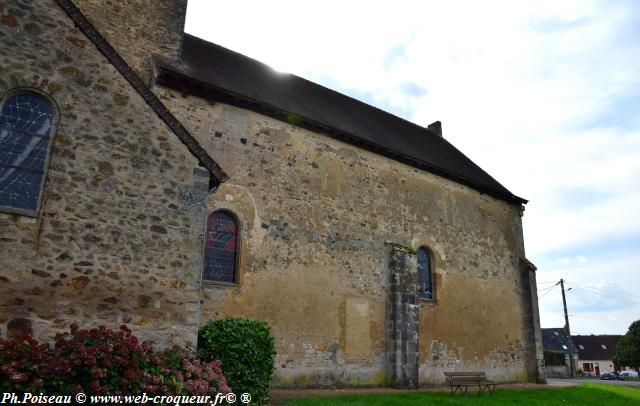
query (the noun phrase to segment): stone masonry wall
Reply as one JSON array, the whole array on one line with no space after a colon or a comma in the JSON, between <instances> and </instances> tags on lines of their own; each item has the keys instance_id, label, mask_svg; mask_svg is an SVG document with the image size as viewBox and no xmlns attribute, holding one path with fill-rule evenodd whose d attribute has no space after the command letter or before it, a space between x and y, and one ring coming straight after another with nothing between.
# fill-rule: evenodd
<instances>
[{"instance_id":1,"label":"stone masonry wall","mask_svg":"<svg viewBox=\"0 0 640 406\"><path fill-rule=\"evenodd\" d=\"M389 290L387 303L386 352L393 387L414 389L418 387L419 365L418 366L419 344L418 324L419 312L418 296L416 287L418 283L417 266L415 255L410 248L389 244L389 269L390 273Z\"/></svg>"},{"instance_id":2,"label":"stone masonry wall","mask_svg":"<svg viewBox=\"0 0 640 406\"><path fill-rule=\"evenodd\" d=\"M39 339L51 339L55 333L63 331L74 321L85 327L107 324L115 327L126 322L138 335L162 344L172 341L195 341L198 323L202 241L208 174L201 171L196 160L141 98L83 35L53 0L14 0L0 2L0 95L19 87L33 88L52 100L59 109L59 123L53 142L49 169L44 190L41 211L36 219L0 212L0 334L31 328Z\"/></svg>"},{"instance_id":3,"label":"stone masonry wall","mask_svg":"<svg viewBox=\"0 0 640 406\"><path fill-rule=\"evenodd\" d=\"M186 16L187 0L73 0L76 5L98 30L120 54L142 79L148 82L150 78L150 58L152 54L158 54L170 57L177 58L181 47L183 31Z\"/></svg>"},{"instance_id":4,"label":"stone masonry wall","mask_svg":"<svg viewBox=\"0 0 640 406\"><path fill-rule=\"evenodd\" d=\"M389 289L389 272L384 252L385 240L414 248L425 245L432 251L435 265L436 301L419 301L419 376L421 385L444 382L443 370L484 369L490 377L502 381L522 381L528 379L525 361L530 344L524 334L522 288L526 285L519 271L519 259L524 256L520 209L467 187L322 135L255 113L221 103L211 102L164 88L156 88L158 95L231 176L209 200L209 212L223 207L239 215L242 225L239 286L206 285L203 289L202 321L229 316L252 317L268 321L275 332L277 351L276 385L283 386L346 386L391 384L385 352L385 311Z\"/></svg>"}]
</instances>

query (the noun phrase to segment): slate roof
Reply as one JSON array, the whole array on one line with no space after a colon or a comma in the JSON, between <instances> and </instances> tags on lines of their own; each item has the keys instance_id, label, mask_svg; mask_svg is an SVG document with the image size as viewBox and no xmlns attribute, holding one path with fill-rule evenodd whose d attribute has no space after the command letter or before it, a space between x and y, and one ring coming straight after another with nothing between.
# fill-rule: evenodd
<instances>
[{"instance_id":1,"label":"slate roof","mask_svg":"<svg viewBox=\"0 0 640 406\"><path fill-rule=\"evenodd\" d=\"M157 55L153 55L154 79L157 83L206 98L220 101L259 112L302 127L325 133L331 136L442 176L513 204L523 204L528 201L513 194L468 158L445 139L420 126L364 103L294 75L279 73L267 65L243 55L185 33L181 61L174 61Z\"/></svg>"},{"instance_id":2,"label":"slate roof","mask_svg":"<svg viewBox=\"0 0 640 406\"><path fill-rule=\"evenodd\" d=\"M622 337L621 335L577 335L572 336L572 340L579 353L579 360L612 360L615 355L617 344ZM579 348L581 344L584 349ZM602 348L603 344L606 348Z\"/></svg>"},{"instance_id":3,"label":"slate roof","mask_svg":"<svg viewBox=\"0 0 640 406\"><path fill-rule=\"evenodd\" d=\"M543 345L544 350L560 352L569 353L569 349L571 348L569 339L565 333L563 328L542 328L541 330ZM567 347L566 349L562 347L563 345ZM574 352L575 354L575 347Z\"/></svg>"}]
</instances>

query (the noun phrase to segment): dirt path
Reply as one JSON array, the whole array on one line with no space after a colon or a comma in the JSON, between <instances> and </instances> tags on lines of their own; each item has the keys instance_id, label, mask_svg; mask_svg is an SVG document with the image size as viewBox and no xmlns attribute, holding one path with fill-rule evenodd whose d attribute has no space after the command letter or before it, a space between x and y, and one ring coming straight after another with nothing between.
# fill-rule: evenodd
<instances>
[{"instance_id":1,"label":"dirt path","mask_svg":"<svg viewBox=\"0 0 640 406\"><path fill-rule=\"evenodd\" d=\"M338 389L273 389L271 392L271 398L270 405L276 406L282 404L287 400L298 397L311 397L334 396L358 394L377 394L413 392L413 390L409 390L377 387L378 388L360 388ZM530 389L556 387L578 386L579 382L568 380L555 379L557 380L552 380L547 384L502 384L497 387L501 389ZM426 387L416 390L419 392L447 392L450 390L448 386L439 386L437 387Z\"/></svg>"},{"instance_id":2,"label":"dirt path","mask_svg":"<svg viewBox=\"0 0 640 406\"><path fill-rule=\"evenodd\" d=\"M587 383L602 384L606 384L631 387L636 387L640 388L640 381L616 381L602 380L595 378L590 379L549 379L550 383L554 384L567 385L571 384L578 385L583 382Z\"/></svg>"}]
</instances>

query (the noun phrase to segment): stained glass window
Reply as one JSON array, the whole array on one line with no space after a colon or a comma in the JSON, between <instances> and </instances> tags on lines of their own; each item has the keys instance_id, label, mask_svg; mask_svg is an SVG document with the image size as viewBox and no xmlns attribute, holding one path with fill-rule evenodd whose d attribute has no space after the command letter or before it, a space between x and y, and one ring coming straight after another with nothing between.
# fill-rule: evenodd
<instances>
[{"instance_id":1,"label":"stained glass window","mask_svg":"<svg viewBox=\"0 0 640 406\"><path fill-rule=\"evenodd\" d=\"M419 284L418 295L420 298L429 299L433 299L433 289L432 264L430 254L427 248L421 246L417 251L418 275Z\"/></svg>"},{"instance_id":2,"label":"stained glass window","mask_svg":"<svg viewBox=\"0 0 640 406\"><path fill-rule=\"evenodd\" d=\"M36 215L39 208L40 194L44 181L51 134L55 116L52 104L38 94L31 92L23 92L9 96L1 105L0 114L0 208L9 208L26 215Z\"/></svg>"},{"instance_id":3,"label":"stained glass window","mask_svg":"<svg viewBox=\"0 0 640 406\"><path fill-rule=\"evenodd\" d=\"M223 282L236 283L237 252L238 238L238 228L236 220L230 213L223 211L215 211L209 217L207 223L207 231L205 240L204 257L204 269L203 276L204 280Z\"/></svg>"}]
</instances>

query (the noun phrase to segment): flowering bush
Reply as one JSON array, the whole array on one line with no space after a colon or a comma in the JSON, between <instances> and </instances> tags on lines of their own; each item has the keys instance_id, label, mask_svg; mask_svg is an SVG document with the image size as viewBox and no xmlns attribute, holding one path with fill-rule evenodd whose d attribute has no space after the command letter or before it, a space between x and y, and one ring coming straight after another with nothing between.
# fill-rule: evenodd
<instances>
[{"instance_id":1,"label":"flowering bush","mask_svg":"<svg viewBox=\"0 0 640 406\"><path fill-rule=\"evenodd\" d=\"M104 326L88 330L81 330L75 322L67 333L57 335L53 348L46 343L40 344L28 333L0 341L0 392L22 392L52 394L92 393L119 394L136 394L145 392L150 395L212 395L218 392L226 393L230 391L218 361L200 362L192 349L177 346L155 353L150 343L139 341L125 325L115 332Z\"/></svg>"}]
</instances>

